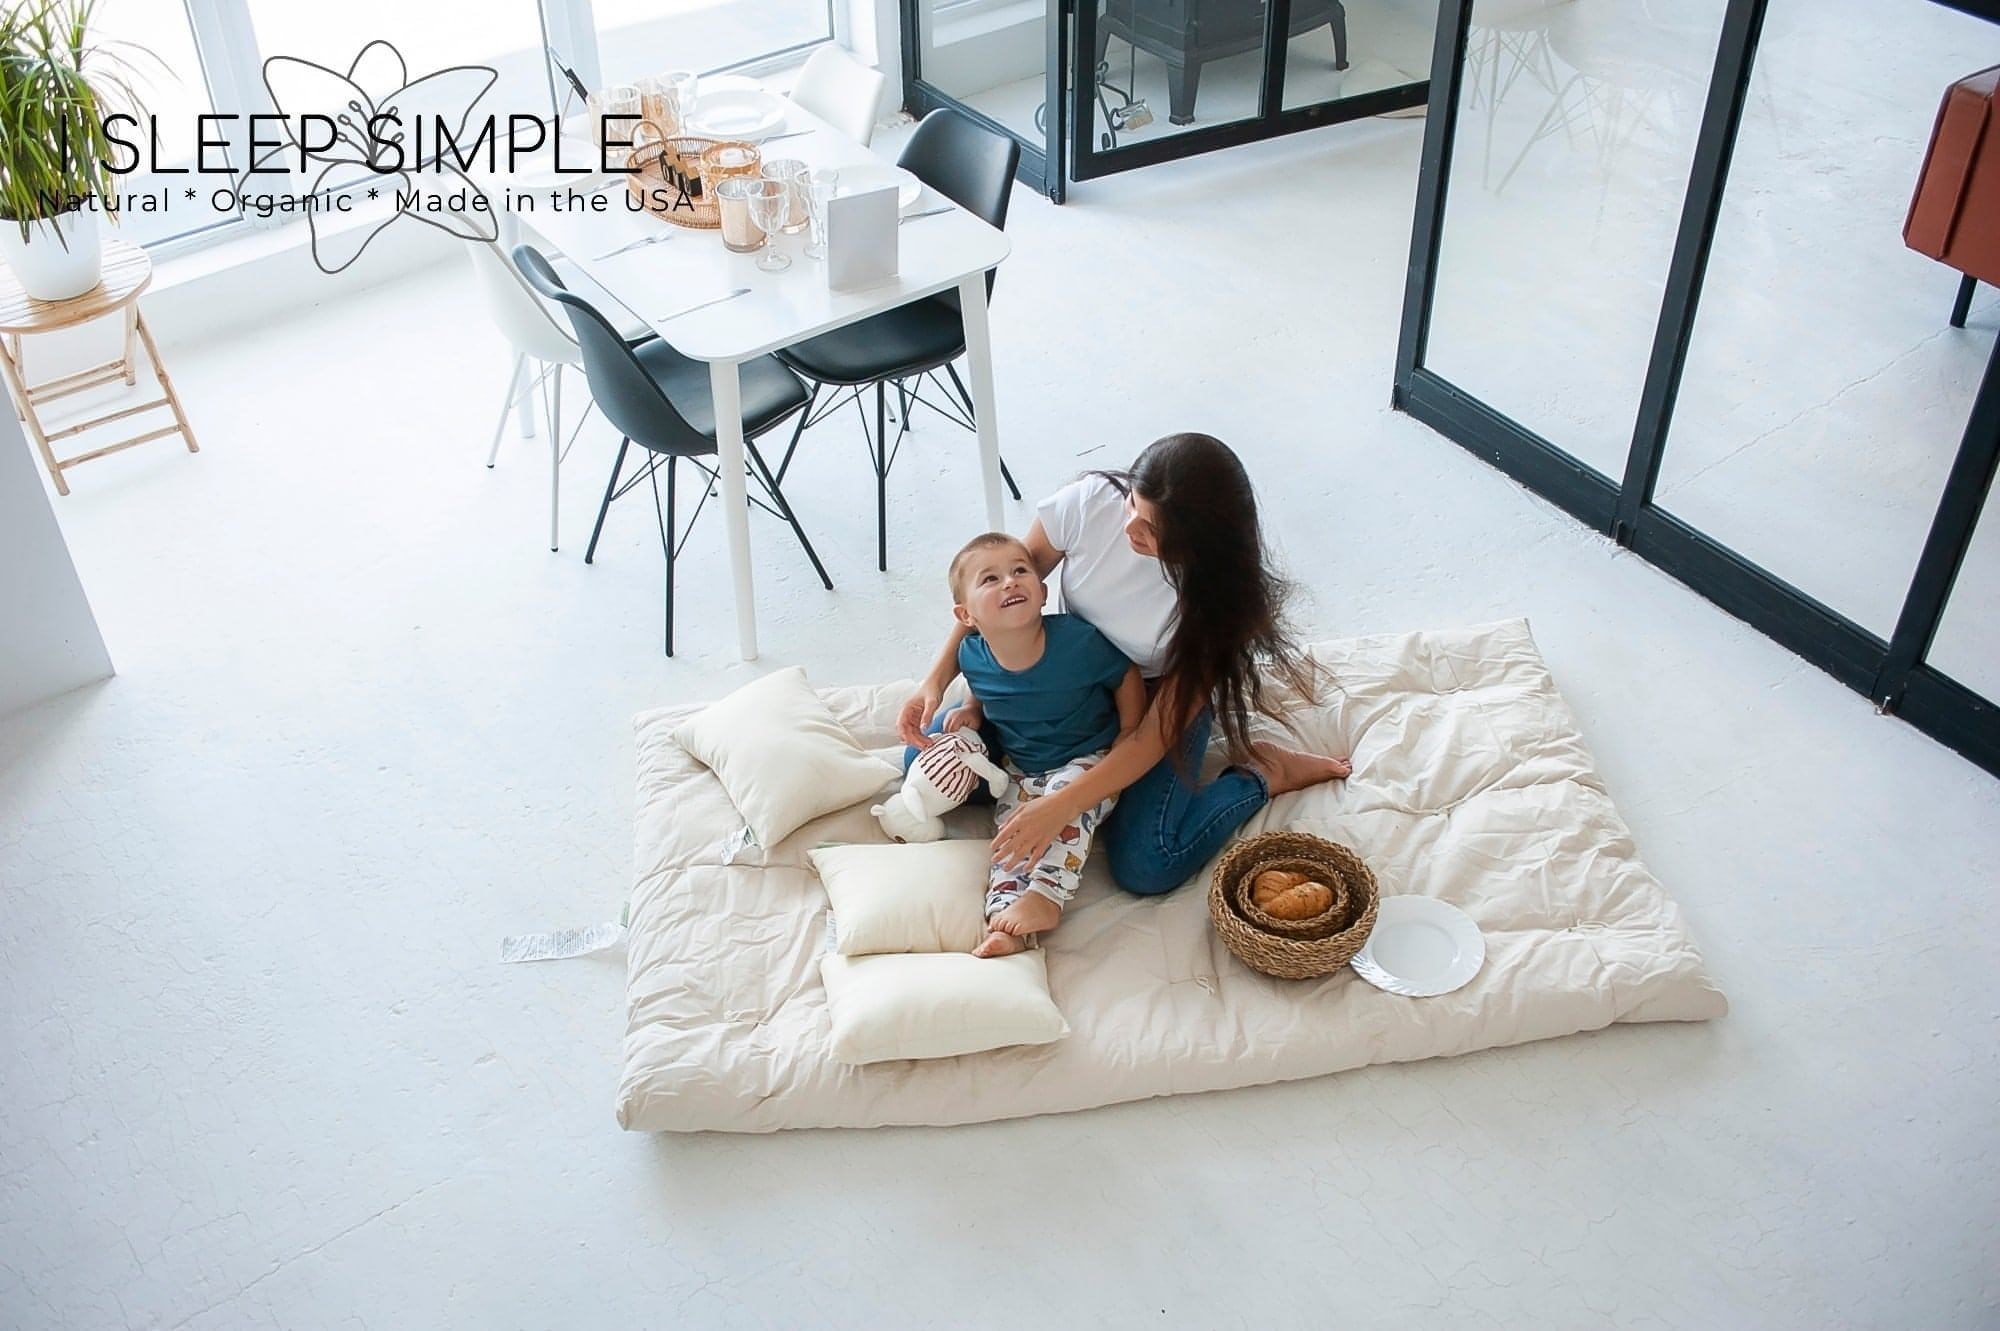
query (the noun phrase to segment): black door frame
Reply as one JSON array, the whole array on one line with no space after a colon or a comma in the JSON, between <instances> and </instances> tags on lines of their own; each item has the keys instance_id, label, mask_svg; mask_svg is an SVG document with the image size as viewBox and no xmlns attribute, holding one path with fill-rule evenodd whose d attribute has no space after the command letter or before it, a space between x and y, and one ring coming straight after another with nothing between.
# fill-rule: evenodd
<instances>
[{"instance_id":1,"label":"black door frame","mask_svg":"<svg viewBox=\"0 0 2000 1331\"><path fill-rule=\"evenodd\" d=\"M1263 41L1264 63L1257 116L1206 128L1185 131L1107 150L1096 145L1095 82L1078 79L1070 91L1066 116L1072 177L1081 181L1319 127L1426 105L1429 84L1419 81L1286 110L1282 104L1289 36L1280 40L1276 34L1289 34L1291 0L1267 0ZM1074 18L1074 52L1095 51L1099 16L1096 0L1061 0Z\"/></svg>"},{"instance_id":2,"label":"black door frame","mask_svg":"<svg viewBox=\"0 0 2000 1331\"><path fill-rule=\"evenodd\" d=\"M1065 86L1073 52L1094 50L1097 27L1096 0L1046 0L1045 117L1043 142L1035 142L968 105L922 76L916 37L925 0L899 0L901 58L906 110L919 117L943 106L958 110L992 131L1014 138L1022 149L1016 178L1059 204L1066 201L1068 184L1346 121L1425 106L1430 91L1427 82L1419 81L1332 101L1284 109L1282 95L1287 41L1273 41L1273 34L1289 31L1291 0L1267 0L1264 36L1264 74L1257 117L1104 150L1094 145L1094 78Z\"/></svg>"},{"instance_id":3,"label":"black door frame","mask_svg":"<svg viewBox=\"0 0 2000 1331\"><path fill-rule=\"evenodd\" d=\"M1624 474L1613 481L1425 366L1473 0L1444 0L1441 4L1392 402L1810 662L1987 770L2000 775L2000 708L1924 662L2000 462L2000 340L1996 340L1892 635L1888 642L1657 506L1653 500L1769 0L1728 0ZM1932 0L1999 24L2000 0Z\"/></svg>"}]
</instances>

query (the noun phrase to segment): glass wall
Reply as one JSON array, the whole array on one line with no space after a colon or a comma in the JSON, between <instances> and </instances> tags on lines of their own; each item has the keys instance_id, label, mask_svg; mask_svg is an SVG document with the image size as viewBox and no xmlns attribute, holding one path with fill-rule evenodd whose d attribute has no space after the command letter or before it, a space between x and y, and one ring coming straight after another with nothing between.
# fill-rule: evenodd
<instances>
[{"instance_id":1,"label":"glass wall","mask_svg":"<svg viewBox=\"0 0 2000 1331\"><path fill-rule=\"evenodd\" d=\"M1983 21L1924 0L1770 0L1653 503L1884 640L1892 634L1993 342L1994 300L1976 302L1971 328L1950 329L1948 319L1959 274L1904 246L1900 232L1944 88L1973 69L2000 59L2000 31Z\"/></svg>"},{"instance_id":2,"label":"glass wall","mask_svg":"<svg viewBox=\"0 0 2000 1331\"><path fill-rule=\"evenodd\" d=\"M1931 668L1982 697L2000 700L2000 516L1995 516L1996 502L1990 495L1984 512L1976 528L1926 660Z\"/></svg>"},{"instance_id":3,"label":"glass wall","mask_svg":"<svg viewBox=\"0 0 2000 1331\"><path fill-rule=\"evenodd\" d=\"M949 104L1012 134L1023 146L1021 176L1060 202L1070 180L1082 180L1321 125L1420 105L1439 0L1092 0L1068 10L1055 0L902 0L908 108L918 113Z\"/></svg>"},{"instance_id":4,"label":"glass wall","mask_svg":"<svg viewBox=\"0 0 2000 1331\"><path fill-rule=\"evenodd\" d=\"M2000 6L1959 0L1445 0L1396 389L1398 404L1849 684L1991 769L2000 770L2000 538L1991 517L1974 527L2000 451L2000 298L1981 285L1962 328L1950 323L1961 274L1903 245L1902 228L1946 87L2000 61Z\"/></svg>"},{"instance_id":5,"label":"glass wall","mask_svg":"<svg viewBox=\"0 0 2000 1331\"><path fill-rule=\"evenodd\" d=\"M1621 474L1627 454L1723 12L1722 0L1653 5L1642 0L1473 0L1457 139L1451 165L1427 366L1609 478Z\"/></svg>"}]
</instances>

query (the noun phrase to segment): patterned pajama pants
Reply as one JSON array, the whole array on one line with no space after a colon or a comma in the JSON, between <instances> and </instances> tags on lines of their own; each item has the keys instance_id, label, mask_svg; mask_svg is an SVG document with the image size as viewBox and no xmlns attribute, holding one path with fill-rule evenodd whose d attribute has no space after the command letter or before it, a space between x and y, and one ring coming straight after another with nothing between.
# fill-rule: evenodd
<instances>
[{"instance_id":1,"label":"patterned pajama pants","mask_svg":"<svg viewBox=\"0 0 2000 1331\"><path fill-rule=\"evenodd\" d=\"M1116 795L1105 799L1061 830L1041 859L1026 872L994 866L984 903L988 920L1015 901L1026 891L1038 892L1062 906L1075 896L1094 833L1116 803ZM996 803L995 824L997 830L1028 798L1037 798L1066 787L1103 759L1106 751L1098 751L1042 774L1024 774L1010 761L1003 764L1013 782Z\"/></svg>"}]
</instances>

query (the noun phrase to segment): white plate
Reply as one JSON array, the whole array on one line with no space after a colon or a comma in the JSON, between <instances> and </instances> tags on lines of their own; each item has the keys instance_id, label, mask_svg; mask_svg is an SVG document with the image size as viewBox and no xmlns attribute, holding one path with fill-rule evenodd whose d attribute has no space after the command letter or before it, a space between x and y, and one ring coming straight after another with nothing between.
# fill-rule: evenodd
<instances>
[{"instance_id":1,"label":"white plate","mask_svg":"<svg viewBox=\"0 0 2000 1331\"><path fill-rule=\"evenodd\" d=\"M1415 998L1448 994L1471 980L1482 966L1485 954L1483 938L1474 921L1460 909L1433 898L1413 895L1383 897L1378 910L1377 921L1365 945L1349 964L1363 979L1391 993Z\"/></svg>"},{"instance_id":2,"label":"white plate","mask_svg":"<svg viewBox=\"0 0 2000 1331\"><path fill-rule=\"evenodd\" d=\"M884 163L845 165L839 167L838 192L843 195L867 192L893 185L897 187L899 211L907 210L915 204L923 188L921 181L906 169Z\"/></svg>"},{"instance_id":3,"label":"white plate","mask_svg":"<svg viewBox=\"0 0 2000 1331\"><path fill-rule=\"evenodd\" d=\"M784 126L788 103L783 99L758 87L737 85L715 86L704 80L700 86L693 116L688 118L688 129L697 136L755 142L778 132Z\"/></svg>"}]
</instances>

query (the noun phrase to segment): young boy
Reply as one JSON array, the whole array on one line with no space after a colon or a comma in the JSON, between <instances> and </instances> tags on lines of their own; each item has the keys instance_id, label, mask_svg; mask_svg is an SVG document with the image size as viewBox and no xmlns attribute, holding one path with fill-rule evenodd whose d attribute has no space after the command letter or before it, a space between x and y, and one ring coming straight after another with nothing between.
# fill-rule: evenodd
<instances>
[{"instance_id":1,"label":"young boy","mask_svg":"<svg viewBox=\"0 0 2000 1331\"><path fill-rule=\"evenodd\" d=\"M1025 545L1010 535L989 532L966 544L948 570L956 619L973 630L959 647L958 664L973 700L945 718L945 729L982 724L998 739L1003 763L1013 782L996 809L996 828L1025 801L1064 787L1101 760L1113 743L1140 723L1147 703L1141 673L1096 629L1073 614L1042 615L1047 593ZM1021 951L1031 936L1055 926L1076 890L1094 831L1115 804L1109 797L1063 830L1038 863L1024 873L995 866L984 903L989 932L974 954L998 957Z\"/></svg>"}]
</instances>

